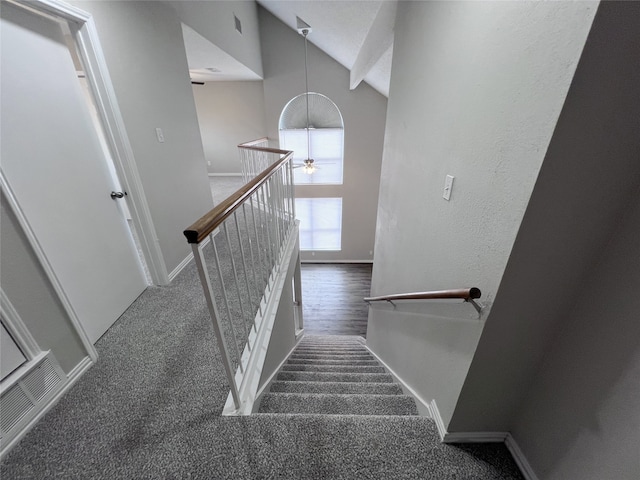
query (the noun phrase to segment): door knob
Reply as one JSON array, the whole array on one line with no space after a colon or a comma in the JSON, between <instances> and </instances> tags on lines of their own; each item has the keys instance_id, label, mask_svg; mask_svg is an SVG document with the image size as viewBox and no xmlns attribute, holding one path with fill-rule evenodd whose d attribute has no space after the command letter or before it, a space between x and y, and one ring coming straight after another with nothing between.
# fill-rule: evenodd
<instances>
[{"instance_id":1,"label":"door knob","mask_svg":"<svg viewBox=\"0 0 640 480\"><path fill-rule=\"evenodd\" d=\"M116 199L123 198L123 197L128 194L125 192L118 192L112 191L110 195L112 199Z\"/></svg>"}]
</instances>

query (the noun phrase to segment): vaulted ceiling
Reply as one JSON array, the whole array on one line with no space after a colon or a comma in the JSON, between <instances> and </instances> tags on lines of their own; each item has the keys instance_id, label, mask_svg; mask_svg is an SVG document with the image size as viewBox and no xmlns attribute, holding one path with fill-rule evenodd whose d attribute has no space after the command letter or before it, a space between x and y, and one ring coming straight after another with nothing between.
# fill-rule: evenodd
<instances>
[{"instance_id":1,"label":"vaulted ceiling","mask_svg":"<svg viewBox=\"0 0 640 480\"><path fill-rule=\"evenodd\" d=\"M388 96L393 44L393 32L397 4L396 0L373 0L365 1L343 0L328 1L324 0L256 0L259 4L291 28L297 29L297 16L312 28L307 39L350 71L350 88L355 89L363 80L382 94ZM254 73L232 57L184 24L183 31L192 79L196 81L222 80L227 81L260 79Z\"/></svg>"}]
</instances>

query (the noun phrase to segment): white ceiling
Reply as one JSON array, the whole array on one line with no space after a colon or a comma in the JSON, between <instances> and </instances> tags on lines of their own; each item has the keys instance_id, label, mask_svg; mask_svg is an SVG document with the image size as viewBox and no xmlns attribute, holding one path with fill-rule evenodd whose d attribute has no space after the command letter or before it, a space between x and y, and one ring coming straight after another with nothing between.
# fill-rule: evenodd
<instances>
[{"instance_id":1,"label":"white ceiling","mask_svg":"<svg viewBox=\"0 0 640 480\"><path fill-rule=\"evenodd\" d=\"M273 0L256 0L259 4L294 30L296 29L296 15L313 28L307 39L352 72L359 55L367 50L365 46L375 49L378 45L383 52L374 55L373 61L365 62L372 64L365 73L364 80L383 95L388 96L392 54L393 26L395 19L395 0ZM385 13L393 18L382 18ZM390 22L392 29L386 28ZM392 11L388 11L392 5Z\"/></svg>"},{"instance_id":2,"label":"white ceiling","mask_svg":"<svg viewBox=\"0 0 640 480\"><path fill-rule=\"evenodd\" d=\"M191 80L197 82L220 81L261 80L261 77L243 64L188 26L183 23L182 26L183 35Z\"/></svg>"},{"instance_id":3,"label":"white ceiling","mask_svg":"<svg viewBox=\"0 0 640 480\"><path fill-rule=\"evenodd\" d=\"M304 22L310 25L312 30L308 37L309 41L340 63L351 72L351 88L355 88L363 80L384 95L388 95L392 56L393 29L396 0L257 0L259 4L291 28L296 30L296 17L300 17ZM183 33L192 81L217 81L260 80L259 76L189 27L183 24Z\"/></svg>"}]
</instances>

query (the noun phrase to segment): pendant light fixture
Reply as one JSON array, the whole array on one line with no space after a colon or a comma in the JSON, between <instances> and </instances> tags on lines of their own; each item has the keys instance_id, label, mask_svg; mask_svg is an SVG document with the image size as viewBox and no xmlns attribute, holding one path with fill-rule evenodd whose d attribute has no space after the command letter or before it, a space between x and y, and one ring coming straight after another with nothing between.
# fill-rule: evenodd
<instances>
[{"instance_id":1,"label":"pendant light fixture","mask_svg":"<svg viewBox=\"0 0 640 480\"><path fill-rule=\"evenodd\" d=\"M305 74L305 83L306 115L306 125L307 147L307 157L304 161L303 172L310 175L317 171L310 153L310 130L309 99L308 76L308 54L307 50L308 36L312 30L308 24L298 17L296 17L297 23L297 30L304 38L305 64L304 62Z\"/></svg>"}]
</instances>

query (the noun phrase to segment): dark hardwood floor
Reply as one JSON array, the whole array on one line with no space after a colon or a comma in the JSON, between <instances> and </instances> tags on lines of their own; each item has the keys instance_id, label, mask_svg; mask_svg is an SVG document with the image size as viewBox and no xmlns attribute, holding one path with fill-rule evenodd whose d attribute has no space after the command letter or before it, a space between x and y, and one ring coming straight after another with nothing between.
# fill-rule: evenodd
<instances>
[{"instance_id":1,"label":"dark hardwood floor","mask_svg":"<svg viewBox=\"0 0 640 480\"><path fill-rule=\"evenodd\" d=\"M370 295L372 264L301 264L302 299L305 334L340 335L360 335L366 338L368 307L363 298Z\"/></svg>"}]
</instances>

